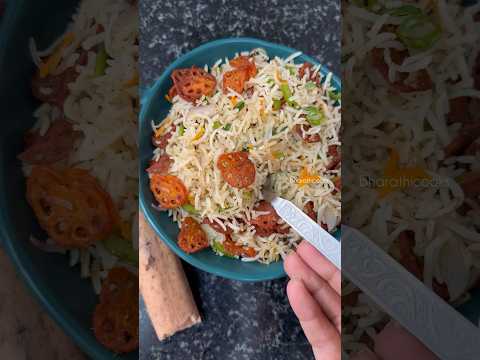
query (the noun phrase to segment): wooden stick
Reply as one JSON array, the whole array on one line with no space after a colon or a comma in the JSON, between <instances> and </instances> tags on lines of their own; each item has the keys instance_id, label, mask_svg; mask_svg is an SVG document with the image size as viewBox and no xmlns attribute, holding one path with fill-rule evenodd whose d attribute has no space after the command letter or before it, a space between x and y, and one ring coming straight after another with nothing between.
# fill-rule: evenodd
<instances>
[{"instance_id":1,"label":"wooden stick","mask_svg":"<svg viewBox=\"0 0 480 360\"><path fill-rule=\"evenodd\" d=\"M174 254L156 235L145 219L141 212L139 218L139 233L140 289L149 315L159 340L163 340L177 332L183 330L201 322L200 316L180 261Z\"/></svg>"}]
</instances>

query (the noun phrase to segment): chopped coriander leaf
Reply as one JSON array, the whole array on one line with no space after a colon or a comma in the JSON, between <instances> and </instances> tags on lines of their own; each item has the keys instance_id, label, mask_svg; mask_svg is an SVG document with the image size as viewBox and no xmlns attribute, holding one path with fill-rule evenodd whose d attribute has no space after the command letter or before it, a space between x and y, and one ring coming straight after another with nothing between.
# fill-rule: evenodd
<instances>
[{"instance_id":1,"label":"chopped coriander leaf","mask_svg":"<svg viewBox=\"0 0 480 360\"><path fill-rule=\"evenodd\" d=\"M275 82L273 78L268 78L266 81L267 84L271 85L275 84Z\"/></svg>"},{"instance_id":2,"label":"chopped coriander leaf","mask_svg":"<svg viewBox=\"0 0 480 360\"><path fill-rule=\"evenodd\" d=\"M311 90L317 87L317 85L312 81L308 81L305 85L305 86L307 90Z\"/></svg>"},{"instance_id":3,"label":"chopped coriander leaf","mask_svg":"<svg viewBox=\"0 0 480 360\"><path fill-rule=\"evenodd\" d=\"M221 127L222 126L221 122L217 120L218 121L215 121L213 125L213 129L217 129Z\"/></svg>"},{"instance_id":4,"label":"chopped coriander leaf","mask_svg":"<svg viewBox=\"0 0 480 360\"><path fill-rule=\"evenodd\" d=\"M245 104L245 102L243 101L241 101L237 103L234 108L239 109L237 110L242 110L244 108Z\"/></svg>"},{"instance_id":5,"label":"chopped coriander leaf","mask_svg":"<svg viewBox=\"0 0 480 360\"><path fill-rule=\"evenodd\" d=\"M231 129L231 123L227 123L223 128L223 130L228 131Z\"/></svg>"}]
</instances>

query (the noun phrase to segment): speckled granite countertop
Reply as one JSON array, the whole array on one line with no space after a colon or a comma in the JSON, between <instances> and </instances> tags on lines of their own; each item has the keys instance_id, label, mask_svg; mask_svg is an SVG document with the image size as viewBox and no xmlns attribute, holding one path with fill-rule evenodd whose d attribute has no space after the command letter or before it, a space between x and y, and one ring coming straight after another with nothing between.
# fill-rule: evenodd
<instances>
[{"instance_id":1,"label":"speckled granite countertop","mask_svg":"<svg viewBox=\"0 0 480 360\"><path fill-rule=\"evenodd\" d=\"M302 1L280 0L175 0L141 0L141 53L140 62L143 87L147 86L160 76L166 66L178 57L201 44L215 39L238 36L254 37L290 46L316 58L338 74L340 66L340 6L338 0L306 0ZM141 343L140 360L174 360L178 359L201 360L233 359L262 360L276 360L313 359L311 349L287 301L285 288L286 279L260 283L244 283L227 280L184 266L203 320L201 325L177 334L165 341L158 343L143 305L140 318Z\"/></svg>"}]
</instances>

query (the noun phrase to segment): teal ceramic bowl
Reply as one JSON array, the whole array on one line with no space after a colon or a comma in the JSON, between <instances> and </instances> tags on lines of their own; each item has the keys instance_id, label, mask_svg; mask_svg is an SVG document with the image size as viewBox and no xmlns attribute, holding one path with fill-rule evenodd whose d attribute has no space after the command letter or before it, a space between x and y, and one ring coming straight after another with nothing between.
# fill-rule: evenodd
<instances>
[{"instance_id":1,"label":"teal ceramic bowl","mask_svg":"<svg viewBox=\"0 0 480 360\"><path fill-rule=\"evenodd\" d=\"M40 48L46 47L63 32L77 5L76 0L53 0L49 1L23 0L8 1L6 12L0 22L0 103L2 111L2 129L0 133L0 238L3 248L7 251L19 272L34 294L51 315L66 331L91 359L138 359L138 351L122 357L113 354L96 341L92 331L92 315L97 299L93 291L90 281L81 279L79 267L72 268L68 267L68 258L63 255L45 253L33 246L29 241L30 234L43 235L25 198L25 181L16 155L22 150L24 133L33 125L34 119L31 112L40 104L31 96L30 84L34 71L34 66L29 57L28 38L32 36L38 41Z\"/></svg>"},{"instance_id":2,"label":"teal ceramic bowl","mask_svg":"<svg viewBox=\"0 0 480 360\"><path fill-rule=\"evenodd\" d=\"M177 242L178 227L166 213L155 210L151 205L155 202L149 188L148 176L145 171L151 158L153 149L151 142L151 120L157 121L165 118L172 105L163 98L171 86L170 74L174 69L188 67L195 65L202 67L206 64L212 66L218 59L231 58L237 53L261 47L265 49L270 57L276 56L285 58L297 51L296 50L283 46L251 38L230 38L213 41L203 45L182 56L170 65L156 82L151 89L147 90L142 98L142 108L140 118L140 198L141 206L149 222L164 242L181 258L195 267L219 276L235 280L246 281L261 281L275 279L285 276L282 261L266 265L258 263L252 263L215 255L212 250L208 249L195 254L187 254L178 247ZM314 64L318 64L317 60L305 55L296 58L295 62L302 63L306 61ZM340 80L334 76L333 83L337 90L341 90ZM329 72L325 67L320 70L324 75Z\"/></svg>"}]
</instances>

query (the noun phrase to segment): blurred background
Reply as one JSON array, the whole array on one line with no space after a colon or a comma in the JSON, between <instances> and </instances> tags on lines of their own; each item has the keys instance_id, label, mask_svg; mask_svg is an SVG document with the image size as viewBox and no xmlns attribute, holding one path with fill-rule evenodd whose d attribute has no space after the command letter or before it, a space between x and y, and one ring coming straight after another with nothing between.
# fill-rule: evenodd
<instances>
[{"instance_id":1,"label":"blurred background","mask_svg":"<svg viewBox=\"0 0 480 360\"><path fill-rule=\"evenodd\" d=\"M295 48L317 59L338 75L340 68L340 3L335 0L312 0L298 1L280 0L270 1L214 0L204 1L188 0L176 1L140 0L140 54L141 88L148 88L175 59L200 45L215 39L244 36L261 39ZM313 359L312 351L288 303L285 288L287 279L258 283L244 283L223 279L192 268L184 263L184 267L203 320L202 324L177 334L162 342L158 341L142 302L141 305L140 332L140 360L179 359L245 359L254 360L273 359L278 360Z\"/></svg>"}]
</instances>

